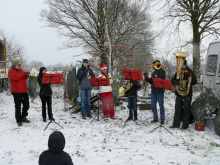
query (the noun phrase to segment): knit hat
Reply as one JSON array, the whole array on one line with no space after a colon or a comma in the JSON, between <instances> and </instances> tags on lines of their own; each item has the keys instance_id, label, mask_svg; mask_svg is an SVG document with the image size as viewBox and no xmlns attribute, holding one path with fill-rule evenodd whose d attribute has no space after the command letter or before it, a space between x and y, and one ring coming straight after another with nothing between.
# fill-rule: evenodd
<instances>
[{"instance_id":1,"label":"knit hat","mask_svg":"<svg viewBox=\"0 0 220 165\"><path fill-rule=\"evenodd\" d=\"M41 72L45 69L48 70L44 67L41 67L39 71L39 73L43 73Z\"/></svg>"},{"instance_id":2,"label":"knit hat","mask_svg":"<svg viewBox=\"0 0 220 165\"><path fill-rule=\"evenodd\" d=\"M103 63L100 64L101 70L106 69L107 69L107 66Z\"/></svg>"},{"instance_id":3,"label":"knit hat","mask_svg":"<svg viewBox=\"0 0 220 165\"><path fill-rule=\"evenodd\" d=\"M155 60L152 64L155 64L157 62L161 62L159 60Z\"/></svg>"},{"instance_id":4,"label":"knit hat","mask_svg":"<svg viewBox=\"0 0 220 165\"><path fill-rule=\"evenodd\" d=\"M83 63L88 63L88 60L87 59L83 59Z\"/></svg>"},{"instance_id":5,"label":"knit hat","mask_svg":"<svg viewBox=\"0 0 220 165\"><path fill-rule=\"evenodd\" d=\"M12 65L16 65L17 64L21 65L21 61L17 59L15 60L13 60Z\"/></svg>"}]
</instances>

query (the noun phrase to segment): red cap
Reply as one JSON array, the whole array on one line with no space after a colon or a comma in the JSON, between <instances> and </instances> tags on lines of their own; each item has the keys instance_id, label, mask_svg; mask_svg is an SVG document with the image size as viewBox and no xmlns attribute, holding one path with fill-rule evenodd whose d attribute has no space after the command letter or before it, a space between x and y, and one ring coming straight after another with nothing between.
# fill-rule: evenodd
<instances>
[{"instance_id":1,"label":"red cap","mask_svg":"<svg viewBox=\"0 0 220 165\"><path fill-rule=\"evenodd\" d=\"M107 66L103 63L100 64L101 70L106 69L107 69Z\"/></svg>"}]
</instances>

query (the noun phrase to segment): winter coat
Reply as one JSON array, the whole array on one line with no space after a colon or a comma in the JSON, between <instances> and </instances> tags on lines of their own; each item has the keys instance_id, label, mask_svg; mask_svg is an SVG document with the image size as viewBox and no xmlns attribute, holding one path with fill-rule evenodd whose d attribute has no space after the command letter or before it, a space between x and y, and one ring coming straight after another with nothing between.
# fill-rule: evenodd
<instances>
[{"instance_id":1,"label":"winter coat","mask_svg":"<svg viewBox=\"0 0 220 165\"><path fill-rule=\"evenodd\" d=\"M8 73L9 81L10 79L11 88L11 92L14 93L26 93L28 90L27 83L26 81L29 77L29 75L26 75L26 73L22 68L18 70L13 67L12 66Z\"/></svg>"},{"instance_id":2,"label":"winter coat","mask_svg":"<svg viewBox=\"0 0 220 165\"><path fill-rule=\"evenodd\" d=\"M39 165L73 165L72 159L71 158L69 154L63 151L63 150L65 146L65 139L64 135L60 132L59 131L55 131L49 136L48 145L49 149L41 153L40 157L39 158Z\"/></svg>"},{"instance_id":3,"label":"winter coat","mask_svg":"<svg viewBox=\"0 0 220 165\"><path fill-rule=\"evenodd\" d=\"M192 96L192 85L195 85L197 83L197 79L195 73L187 66L182 70L187 70L191 73L192 79L190 87L190 90L187 96ZM171 81L172 85L177 85L178 82L176 78L177 73L175 73L175 74ZM188 80L188 74L184 74L184 78L182 79L187 80ZM183 97L177 93L177 91L175 91L175 94L179 97ZM188 83L185 85L188 86Z\"/></svg>"},{"instance_id":4,"label":"winter coat","mask_svg":"<svg viewBox=\"0 0 220 165\"><path fill-rule=\"evenodd\" d=\"M130 80L130 83L134 84L132 86L126 93L127 96L137 96L137 92L140 88L141 87L140 83L136 80Z\"/></svg>"},{"instance_id":5,"label":"winter coat","mask_svg":"<svg viewBox=\"0 0 220 165\"><path fill-rule=\"evenodd\" d=\"M50 84L42 84L42 82L43 74L40 72L37 78L38 80L39 85L40 87L40 91L39 95L42 96L51 96L52 95L52 91L51 86Z\"/></svg>"},{"instance_id":6,"label":"winter coat","mask_svg":"<svg viewBox=\"0 0 220 165\"><path fill-rule=\"evenodd\" d=\"M111 79L110 82L110 86L99 86L99 93L113 92L112 91L111 83L112 84L113 83L113 79ZM105 74L100 74L99 73L98 78L111 78L111 74L103 75Z\"/></svg>"},{"instance_id":7,"label":"winter coat","mask_svg":"<svg viewBox=\"0 0 220 165\"><path fill-rule=\"evenodd\" d=\"M157 69L159 70L156 70L152 73L151 78L148 78L146 75L145 80L146 81L151 84L151 93L162 93L166 90L165 89L161 88L156 88L153 82L152 78L156 78L165 79L166 74L165 70L161 69Z\"/></svg>"},{"instance_id":8,"label":"winter coat","mask_svg":"<svg viewBox=\"0 0 220 165\"><path fill-rule=\"evenodd\" d=\"M82 67L78 69L77 74L76 76L79 81L79 89L86 90L86 89L90 89L92 88L90 79L88 78L87 77L86 73L86 69L82 64ZM95 76L92 69L88 67L89 73L92 78L96 77Z\"/></svg>"}]
</instances>

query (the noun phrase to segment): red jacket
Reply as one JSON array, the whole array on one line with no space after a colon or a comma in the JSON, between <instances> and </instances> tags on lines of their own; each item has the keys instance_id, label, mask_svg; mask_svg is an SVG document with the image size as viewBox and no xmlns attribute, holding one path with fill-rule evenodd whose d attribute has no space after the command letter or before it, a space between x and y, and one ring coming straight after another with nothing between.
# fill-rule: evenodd
<instances>
[{"instance_id":1,"label":"red jacket","mask_svg":"<svg viewBox=\"0 0 220 165\"><path fill-rule=\"evenodd\" d=\"M25 73L22 68L20 70L12 69L9 70L8 75L10 81L11 87L11 92L14 93L26 93L28 90L27 83L26 81L29 77L29 75L26 75L26 71Z\"/></svg>"}]
</instances>

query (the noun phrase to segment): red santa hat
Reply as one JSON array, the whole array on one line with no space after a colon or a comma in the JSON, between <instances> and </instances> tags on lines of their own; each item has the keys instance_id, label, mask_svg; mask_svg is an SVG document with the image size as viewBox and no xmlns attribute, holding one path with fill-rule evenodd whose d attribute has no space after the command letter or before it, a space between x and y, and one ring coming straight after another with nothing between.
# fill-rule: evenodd
<instances>
[{"instance_id":1,"label":"red santa hat","mask_svg":"<svg viewBox=\"0 0 220 165\"><path fill-rule=\"evenodd\" d=\"M100 64L101 70L106 69L107 69L107 66L103 63Z\"/></svg>"}]
</instances>

